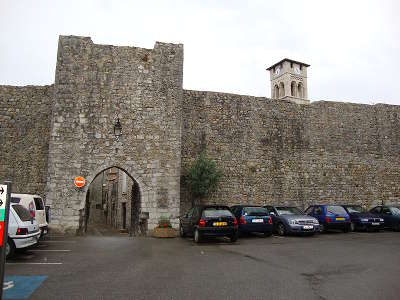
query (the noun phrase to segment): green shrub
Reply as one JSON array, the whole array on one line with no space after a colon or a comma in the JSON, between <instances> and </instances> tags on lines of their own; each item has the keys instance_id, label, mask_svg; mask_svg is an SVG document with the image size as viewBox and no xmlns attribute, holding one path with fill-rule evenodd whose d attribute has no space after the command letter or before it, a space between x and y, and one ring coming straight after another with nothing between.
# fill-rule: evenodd
<instances>
[{"instance_id":1,"label":"green shrub","mask_svg":"<svg viewBox=\"0 0 400 300\"><path fill-rule=\"evenodd\" d=\"M192 204L194 204L194 200L203 198L209 195L216 187L222 176L222 172L217 169L215 161L209 158L203 153L193 162L193 163L186 173L184 177L184 182L188 187L192 196Z\"/></svg>"}]
</instances>

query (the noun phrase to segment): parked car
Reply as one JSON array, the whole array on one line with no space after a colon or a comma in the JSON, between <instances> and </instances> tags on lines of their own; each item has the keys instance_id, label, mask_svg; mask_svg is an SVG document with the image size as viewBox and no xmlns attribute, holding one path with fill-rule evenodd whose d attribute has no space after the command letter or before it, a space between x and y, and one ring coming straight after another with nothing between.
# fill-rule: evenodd
<instances>
[{"instance_id":1,"label":"parked car","mask_svg":"<svg viewBox=\"0 0 400 300\"><path fill-rule=\"evenodd\" d=\"M48 231L48 223L46 217L45 206L43 200L40 196L31 194L17 194L11 193L11 203L16 203L22 205L29 210L29 212L38 222L41 234L42 237L46 235Z\"/></svg>"},{"instance_id":2,"label":"parked car","mask_svg":"<svg viewBox=\"0 0 400 300\"><path fill-rule=\"evenodd\" d=\"M15 204L11 203L9 212L8 235L6 247L6 258L11 258L14 256L16 249L23 249L34 245L38 242L40 234L39 226L37 222L31 215L27 209L23 206L19 204Z\"/></svg>"},{"instance_id":3,"label":"parked car","mask_svg":"<svg viewBox=\"0 0 400 300\"><path fill-rule=\"evenodd\" d=\"M268 212L265 208L258 206L235 205L231 207L231 211L235 216L239 223L238 227L239 231L239 234L255 232L258 233L262 233L266 236L271 236L273 228L272 219L268 214Z\"/></svg>"},{"instance_id":4,"label":"parked car","mask_svg":"<svg viewBox=\"0 0 400 300\"><path fill-rule=\"evenodd\" d=\"M363 211L360 205L342 205L342 206L350 216L351 223L350 224L350 231L361 230L372 230L376 231L384 229L384 219L377 216L373 214L364 212Z\"/></svg>"},{"instance_id":5,"label":"parked car","mask_svg":"<svg viewBox=\"0 0 400 300\"><path fill-rule=\"evenodd\" d=\"M389 228L394 230L396 231L400 231L400 207L396 206L380 206L382 205L374 207L370 211L370 213L374 214L376 216L384 219L384 224L385 228Z\"/></svg>"},{"instance_id":6,"label":"parked car","mask_svg":"<svg viewBox=\"0 0 400 300\"><path fill-rule=\"evenodd\" d=\"M199 206L195 206L182 216L180 218L180 233L181 237L185 237L187 235L193 236L196 243L198 243L202 241L204 237L226 236L230 238L231 242L235 242L238 237L238 224L237 220L230 210L229 207L220 205L201 205Z\"/></svg>"},{"instance_id":7,"label":"parked car","mask_svg":"<svg viewBox=\"0 0 400 300\"><path fill-rule=\"evenodd\" d=\"M287 206L265 206L272 218L272 221L274 225L274 231L278 233L281 237L287 234L299 233L312 235L319 231L319 223L317 219L313 217L307 215L297 207Z\"/></svg>"},{"instance_id":8,"label":"parked car","mask_svg":"<svg viewBox=\"0 0 400 300\"><path fill-rule=\"evenodd\" d=\"M338 205L312 205L307 208L305 212L309 215L315 217L319 221L320 227L320 232L325 232L332 229L342 230L344 232L348 232L350 229L350 217L346 211L342 206Z\"/></svg>"}]
</instances>

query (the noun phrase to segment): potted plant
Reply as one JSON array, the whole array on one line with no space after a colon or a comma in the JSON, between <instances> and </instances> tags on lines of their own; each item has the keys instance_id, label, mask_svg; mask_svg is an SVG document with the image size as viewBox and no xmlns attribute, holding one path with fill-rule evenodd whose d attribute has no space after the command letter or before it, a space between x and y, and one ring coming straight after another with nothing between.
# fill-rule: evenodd
<instances>
[{"instance_id":1,"label":"potted plant","mask_svg":"<svg viewBox=\"0 0 400 300\"><path fill-rule=\"evenodd\" d=\"M169 218L164 216L159 219L157 227L154 228L152 232L152 236L154 237L163 238L169 238L178 236L176 231L172 226Z\"/></svg>"}]
</instances>

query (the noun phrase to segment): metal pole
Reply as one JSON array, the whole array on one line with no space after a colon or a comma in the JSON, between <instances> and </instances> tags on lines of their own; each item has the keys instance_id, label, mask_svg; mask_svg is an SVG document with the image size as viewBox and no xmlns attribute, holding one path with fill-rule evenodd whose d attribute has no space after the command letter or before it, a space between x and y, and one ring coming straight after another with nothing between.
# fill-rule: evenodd
<instances>
[{"instance_id":1,"label":"metal pole","mask_svg":"<svg viewBox=\"0 0 400 300\"><path fill-rule=\"evenodd\" d=\"M3 241L1 248L0 246L1 251L0 256L0 275L1 283L0 300L2 300L2 297L4 281L5 262L6 256L6 251L8 235L8 226L9 214L10 204L11 194L12 182L10 181L5 181L5 183L7 187L6 195L5 210L2 241Z\"/></svg>"}]
</instances>

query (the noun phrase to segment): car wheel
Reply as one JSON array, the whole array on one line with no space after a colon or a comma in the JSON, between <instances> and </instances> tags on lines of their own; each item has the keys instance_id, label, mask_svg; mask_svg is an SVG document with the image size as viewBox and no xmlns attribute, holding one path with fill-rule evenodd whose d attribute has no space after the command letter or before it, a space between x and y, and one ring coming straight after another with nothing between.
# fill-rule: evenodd
<instances>
[{"instance_id":1,"label":"car wheel","mask_svg":"<svg viewBox=\"0 0 400 300\"><path fill-rule=\"evenodd\" d=\"M179 229L180 233L180 235L183 239L186 235L183 228L182 224L180 224L180 231Z\"/></svg>"},{"instance_id":2,"label":"car wheel","mask_svg":"<svg viewBox=\"0 0 400 300\"><path fill-rule=\"evenodd\" d=\"M15 254L15 250L16 250L14 243L10 238L7 239L6 248L6 259L12 258Z\"/></svg>"},{"instance_id":3,"label":"car wheel","mask_svg":"<svg viewBox=\"0 0 400 300\"><path fill-rule=\"evenodd\" d=\"M194 239L195 243L200 243L201 241L201 235L198 229L195 229L194 234Z\"/></svg>"},{"instance_id":4,"label":"car wheel","mask_svg":"<svg viewBox=\"0 0 400 300\"><path fill-rule=\"evenodd\" d=\"M283 236L287 233L286 232L284 224L280 223L279 223L277 227L277 232L279 236Z\"/></svg>"},{"instance_id":5,"label":"car wheel","mask_svg":"<svg viewBox=\"0 0 400 300\"><path fill-rule=\"evenodd\" d=\"M352 221L350 224L350 231L353 232L354 232L356 228L354 227L356 227L354 223Z\"/></svg>"},{"instance_id":6,"label":"car wheel","mask_svg":"<svg viewBox=\"0 0 400 300\"><path fill-rule=\"evenodd\" d=\"M398 223L394 230L399 232L400 230L400 223Z\"/></svg>"},{"instance_id":7,"label":"car wheel","mask_svg":"<svg viewBox=\"0 0 400 300\"><path fill-rule=\"evenodd\" d=\"M237 241L238 237L238 234L234 234L229 237L231 242L233 243Z\"/></svg>"},{"instance_id":8,"label":"car wheel","mask_svg":"<svg viewBox=\"0 0 400 300\"><path fill-rule=\"evenodd\" d=\"M322 233L326 232L326 228L324 224L322 223L320 223L320 230L319 228L320 233Z\"/></svg>"}]
</instances>

